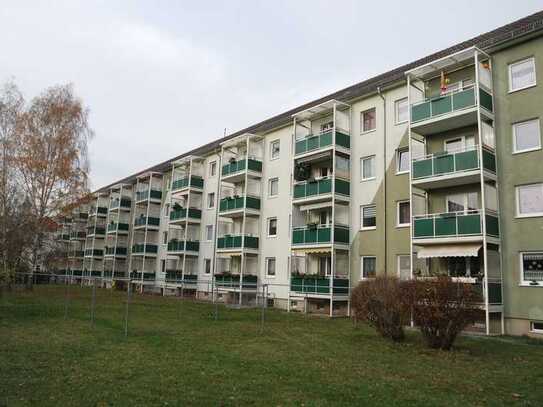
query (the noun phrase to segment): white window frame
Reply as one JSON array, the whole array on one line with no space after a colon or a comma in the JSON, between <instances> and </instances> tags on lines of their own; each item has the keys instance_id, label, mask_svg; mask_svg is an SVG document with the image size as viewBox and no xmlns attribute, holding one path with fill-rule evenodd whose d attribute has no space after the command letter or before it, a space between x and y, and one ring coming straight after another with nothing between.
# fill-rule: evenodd
<instances>
[{"instance_id":1,"label":"white window frame","mask_svg":"<svg viewBox=\"0 0 543 407\"><path fill-rule=\"evenodd\" d=\"M535 321L530 321L530 332L533 333L539 334L543 334L543 329L536 328L535 329L534 324L542 324L543 326L543 322Z\"/></svg>"},{"instance_id":2,"label":"white window frame","mask_svg":"<svg viewBox=\"0 0 543 407\"><path fill-rule=\"evenodd\" d=\"M409 98L406 97L395 100L394 104L395 118L395 124L398 125L407 123L409 120L409 115L410 111L408 103L408 99ZM402 121L399 120L399 111L398 107L401 102L405 102L407 105L407 119L406 119Z\"/></svg>"},{"instance_id":3,"label":"white window frame","mask_svg":"<svg viewBox=\"0 0 543 407\"><path fill-rule=\"evenodd\" d=\"M267 220L266 226L267 232L266 230L267 237L273 238L277 237L278 227L278 222L277 217L268 217ZM276 222L276 233L272 235L272 234L268 233L270 232L270 225L272 220L275 220Z\"/></svg>"},{"instance_id":4,"label":"white window frame","mask_svg":"<svg viewBox=\"0 0 543 407\"><path fill-rule=\"evenodd\" d=\"M216 202L215 203L216 199L215 192L211 192L207 194L207 209L211 209L215 208ZM211 206L210 197L213 196L213 201Z\"/></svg>"},{"instance_id":5,"label":"white window frame","mask_svg":"<svg viewBox=\"0 0 543 407\"><path fill-rule=\"evenodd\" d=\"M535 58L532 56L509 64L508 67L508 79L509 83L508 89L509 87L509 93L511 93L519 91L533 87L537 85L537 72L535 62ZM532 84L527 85L520 88L513 89L512 86L513 82L512 79L512 68L517 65L524 63L530 61L531 61L533 65L534 69L534 83Z\"/></svg>"},{"instance_id":6,"label":"white window frame","mask_svg":"<svg viewBox=\"0 0 543 407\"><path fill-rule=\"evenodd\" d=\"M216 176L217 172L217 162L218 161L214 160L209 163L209 176L212 177Z\"/></svg>"},{"instance_id":7,"label":"white window frame","mask_svg":"<svg viewBox=\"0 0 543 407\"><path fill-rule=\"evenodd\" d=\"M396 175L406 174L409 173L409 169L411 165L409 148L407 147L403 147L405 148L398 148L396 151ZM408 156L408 169L406 170L400 171L400 154L404 152L407 152Z\"/></svg>"},{"instance_id":8,"label":"white window frame","mask_svg":"<svg viewBox=\"0 0 543 407\"><path fill-rule=\"evenodd\" d=\"M411 261L411 256L408 254L398 254L397 257L397 276L399 280L401 278L401 274L400 261L402 257L406 257L409 258L410 263ZM411 264L409 270L411 274ZM411 276L410 277L411 279Z\"/></svg>"},{"instance_id":9,"label":"white window frame","mask_svg":"<svg viewBox=\"0 0 543 407\"><path fill-rule=\"evenodd\" d=\"M376 156L374 155L370 155L372 156L368 156L360 158L360 171L361 181L366 181L375 180L376 178L376 164L375 166L376 160ZM373 169L374 175L371 177L365 177L364 174L364 161L368 160L370 159L374 160L373 161Z\"/></svg>"},{"instance_id":10,"label":"white window frame","mask_svg":"<svg viewBox=\"0 0 543 407\"><path fill-rule=\"evenodd\" d=\"M529 184L519 185L515 187L516 212L516 218L524 218L539 217L543 217L543 211L539 212L532 213L526 214L521 214L520 209L520 189L523 187L538 185L543 189L543 183L532 183L534 184Z\"/></svg>"},{"instance_id":11,"label":"white window frame","mask_svg":"<svg viewBox=\"0 0 543 407\"><path fill-rule=\"evenodd\" d=\"M270 198L274 198L279 196L279 179L278 177L268 178L268 197ZM277 182L277 193L272 195L271 193L272 187L271 187L273 182Z\"/></svg>"},{"instance_id":12,"label":"white window frame","mask_svg":"<svg viewBox=\"0 0 543 407\"><path fill-rule=\"evenodd\" d=\"M210 258L205 258L204 261L204 274L208 275L212 274L212 270L213 266L212 262ZM210 268L209 266L209 272L206 271L206 266L209 261Z\"/></svg>"},{"instance_id":13,"label":"white window frame","mask_svg":"<svg viewBox=\"0 0 543 407\"><path fill-rule=\"evenodd\" d=\"M369 204L365 205L361 205L360 208L360 230L376 230L377 226L377 205L375 204ZM375 217L376 225L374 226L363 226L364 220L363 212L365 208L369 208L370 207L374 207L375 209Z\"/></svg>"},{"instance_id":14,"label":"white window frame","mask_svg":"<svg viewBox=\"0 0 543 407\"><path fill-rule=\"evenodd\" d=\"M363 134L367 134L376 131L377 127L377 111L376 107L372 107L361 111L360 116L360 133ZM367 130L364 129L364 114L369 112L373 110L375 113L375 127L371 129Z\"/></svg>"},{"instance_id":15,"label":"white window frame","mask_svg":"<svg viewBox=\"0 0 543 407\"><path fill-rule=\"evenodd\" d=\"M360 256L360 280L369 280L374 278L377 277L377 256L369 255L363 255L365 256ZM375 277L365 277L364 274L364 259L375 259Z\"/></svg>"},{"instance_id":16,"label":"white window frame","mask_svg":"<svg viewBox=\"0 0 543 407\"><path fill-rule=\"evenodd\" d=\"M512 124L512 138L513 154L517 154L534 151L541 150L542 146L541 145L541 129L539 117L535 119L531 119L518 122ZM528 123L530 122L537 122L538 131L539 135L538 140L539 141L538 146L520 150L517 150L516 147L517 126Z\"/></svg>"},{"instance_id":17,"label":"white window frame","mask_svg":"<svg viewBox=\"0 0 543 407\"><path fill-rule=\"evenodd\" d=\"M404 203L408 203L410 206L410 201L408 200L399 200L401 201L397 201L396 208L396 226L397 228L410 227L411 223L410 221L407 223L400 223L400 204Z\"/></svg>"},{"instance_id":18,"label":"white window frame","mask_svg":"<svg viewBox=\"0 0 543 407\"><path fill-rule=\"evenodd\" d=\"M265 262L265 268L266 278L275 278L277 275L277 262L276 257L266 257ZM275 268L274 270L275 274L273 275L271 275L268 273L269 269L269 263L272 259L275 263Z\"/></svg>"},{"instance_id":19,"label":"white window frame","mask_svg":"<svg viewBox=\"0 0 543 407\"><path fill-rule=\"evenodd\" d=\"M270 142L270 161L276 160L280 158L280 143L280 139L276 139L271 141ZM277 154L278 155L274 157L273 154L273 147L276 143L277 144L279 145L279 150Z\"/></svg>"},{"instance_id":20,"label":"white window frame","mask_svg":"<svg viewBox=\"0 0 543 407\"><path fill-rule=\"evenodd\" d=\"M213 241L214 229L214 225L212 224L210 225L206 225L205 230L205 240L209 242ZM208 232L209 228L211 231L211 239L208 238L209 236Z\"/></svg>"},{"instance_id":21,"label":"white window frame","mask_svg":"<svg viewBox=\"0 0 543 407\"><path fill-rule=\"evenodd\" d=\"M540 282L536 285L532 285L530 280L525 280L524 277L524 272L523 257L524 255L537 254L543 254L543 250L539 251L527 251L519 252L519 256L520 284L521 286L536 287L543 287L543 282Z\"/></svg>"}]
</instances>

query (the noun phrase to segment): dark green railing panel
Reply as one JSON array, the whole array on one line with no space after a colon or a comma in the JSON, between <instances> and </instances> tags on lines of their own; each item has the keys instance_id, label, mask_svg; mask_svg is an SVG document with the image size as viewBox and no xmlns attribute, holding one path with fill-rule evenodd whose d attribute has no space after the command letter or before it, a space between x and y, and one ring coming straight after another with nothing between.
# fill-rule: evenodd
<instances>
[{"instance_id":1,"label":"dark green railing panel","mask_svg":"<svg viewBox=\"0 0 543 407\"><path fill-rule=\"evenodd\" d=\"M416 122L429 119L434 117L470 107L475 106L475 91L473 87L450 95L439 96L411 106L411 121Z\"/></svg>"},{"instance_id":2,"label":"dark green railing panel","mask_svg":"<svg viewBox=\"0 0 543 407\"><path fill-rule=\"evenodd\" d=\"M490 112L493 112L493 102L492 97L489 93L484 90L480 88L479 91L480 105Z\"/></svg>"},{"instance_id":3,"label":"dark green railing panel","mask_svg":"<svg viewBox=\"0 0 543 407\"><path fill-rule=\"evenodd\" d=\"M474 149L469 151L459 152L454 154L455 159L456 171L462 171L471 170L479 168L478 152Z\"/></svg>"},{"instance_id":4,"label":"dark green railing panel","mask_svg":"<svg viewBox=\"0 0 543 407\"><path fill-rule=\"evenodd\" d=\"M97 207L97 213L100 214L107 214L108 210L108 208L106 207Z\"/></svg>"},{"instance_id":5,"label":"dark green railing panel","mask_svg":"<svg viewBox=\"0 0 543 407\"><path fill-rule=\"evenodd\" d=\"M345 148L350 149L350 136L346 134L340 132L336 132L336 144Z\"/></svg>"},{"instance_id":6,"label":"dark green railing panel","mask_svg":"<svg viewBox=\"0 0 543 407\"><path fill-rule=\"evenodd\" d=\"M294 292L324 294L330 294L331 291L330 286L330 278L324 277L316 277L306 276L304 277L291 277L290 290ZM334 277L332 291L335 294L341 294L348 295L349 291L349 279L335 278Z\"/></svg>"},{"instance_id":7,"label":"dark green railing panel","mask_svg":"<svg viewBox=\"0 0 543 407\"><path fill-rule=\"evenodd\" d=\"M328 178L317 181L319 184L318 189L319 187L319 194L327 194L332 192L332 179Z\"/></svg>"},{"instance_id":8,"label":"dark green railing panel","mask_svg":"<svg viewBox=\"0 0 543 407\"><path fill-rule=\"evenodd\" d=\"M300 198L304 198L305 196L305 191L306 189L305 184L295 184L294 187L293 191L293 195L294 199Z\"/></svg>"},{"instance_id":9,"label":"dark green railing panel","mask_svg":"<svg viewBox=\"0 0 543 407\"><path fill-rule=\"evenodd\" d=\"M499 224L498 217L496 216L487 214L486 217L486 232L487 234L492 236L499 237L500 233L499 228Z\"/></svg>"},{"instance_id":10,"label":"dark green railing panel","mask_svg":"<svg viewBox=\"0 0 543 407\"><path fill-rule=\"evenodd\" d=\"M427 119L431 117L430 105L429 101L425 103L421 103L416 105L411 106L411 122L415 122Z\"/></svg>"},{"instance_id":11,"label":"dark green railing panel","mask_svg":"<svg viewBox=\"0 0 543 407\"><path fill-rule=\"evenodd\" d=\"M261 204L260 198L249 196L248 195L245 199L246 203L246 207L251 209L260 210Z\"/></svg>"},{"instance_id":12,"label":"dark green railing panel","mask_svg":"<svg viewBox=\"0 0 543 407\"><path fill-rule=\"evenodd\" d=\"M475 91L473 87L472 89L468 89L457 93L453 93L452 98L452 102L454 110L458 110L473 106L475 105Z\"/></svg>"},{"instance_id":13,"label":"dark green railing panel","mask_svg":"<svg viewBox=\"0 0 543 407\"><path fill-rule=\"evenodd\" d=\"M259 241L257 237L251 236L245 236L244 241L245 239L245 246L243 247L249 248L258 249L259 245Z\"/></svg>"},{"instance_id":14,"label":"dark green railing panel","mask_svg":"<svg viewBox=\"0 0 543 407\"><path fill-rule=\"evenodd\" d=\"M300 244L304 243L304 230L296 229L298 230L293 230L292 241L293 244Z\"/></svg>"},{"instance_id":15,"label":"dark green railing panel","mask_svg":"<svg viewBox=\"0 0 543 407\"><path fill-rule=\"evenodd\" d=\"M331 235L332 231L331 227L321 227L309 226L305 228L297 228L292 231L292 245L303 244L311 244L330 243L332 238ZM349 243L349 229L342 227L334 227L334 241L337 243Z\"/></svg>"},{"instance_id":16,"label":"dark green railing panel","mask_svg":"<svg viewBox=\"0 0 543 407\"><path fill-rule=\"evenodd\" d=\"M334 230L334 239L335 243L344 243L348 244L349 242L349 229L341 227L335 227Z\"/></svg>"},{"instance_id":17,"label":"dark green railing panel","mask_svg":"<svg viewBox=\"0 0 543 407\"><path fill-rule=\"evenodd\" d=\"M248 159L248 170L254 171L257 172L262 172L262 162L254 159L249 158L251 159Z\"/></svg>"},{"instance_id":18,"label":"dark green railing panel","mask_svg":"<svg viewBox=\"0 0 543 407\"><path fill-rule=\"evenodd\" d=\"M103 256L104 251L101 249L86 249L85 252L85 256Z\"/></svg>"},{"instance_id":19,"label":"dark green railing panel","mask_svg":"<svg viewBox=\"0 0 543 407\"><path fill-rule=\"evenodd\" d=\"M434 237L434 224L433 219L414 219L414 238L430 237Z\"/></svg>"},{"instance_id":20,"label":"dark green railing panel","mask_svg":"<svg viewBox=\"0 0 543 407\"><path fill-rule=\"evenodd\" d=\"M454 171L454 155L444 154L446 155L438 156L434 157L434 175L442 174L446 173L450 173Z\"/></svg>"},{"instance_id":21,"label":"dark green railing panel","mask_svg":"<svg viewBox=\"0 0 543 407\"><path fill-rule=\"evenodd\" d=\"M134 222L134 226L142 226L146 225L153 226L159 226L160 222L160 218L154 217L138 217L140 218L136 218Z\"/></svg>"},{"instance_id":22,"label":"dark green railing panel","mask_svg":"<svg viewBox=\"0 0 543 407\"><path fill-rule=\"evenodd\" d=\"M336 177L335 182L335 192L342 195L349 196L350 196L350 182L342 179L337 179Z\"/></svg>"},{"instance_id":23,"label":"dark green railing panel","mask_svg":"<svg viewBox=\"0 0 543 407\"><path fill-rule=\"evenodd\" d=\"M428 177L433 175L432 168L432 158L422 160L414 161L413 164L413 179Z\"/></svg>"},{"instance_id":24,"label":"dark green railing panel","mask_svg":"<svg viewBox=\"0 0 543 407\"><path fill-rule=\"evenodd\" d=\"M162 197L162 191L156 190L151 190L150 193L150 198L153 199L161 199Z\"/></svg>"},{"instance_id":25,"label":"dark green railing panel","mask_svg":"<svg viewBox=\"0 0 543 407\"><path fill-rule=\"evenodd\" d=\"M187 215L187 209L185 208L181 208L179 209L174 209L174 210L170 212L170 221L185 219ZM196 208L189 208L188 210L188 214L189 218L196 219L201 219L201 210Z\"/></svg>"},{"instance_id":26,"label":"dark green railing panel","mask_svg":"<svg viewBox=\"0 0 543 407\"><path fill-rule=\"evenodd\" d=\"M191 251L198 252L199 250L199 241L188 241L186 242L182 240L172 240L168 242L167 249L169 251Z\"/></svg>"},{"instance_id":27,"label":"dark green railing panel","mask_svg":"<svg viewBox=\"0 0 543 407\"><path fill-rule=\"evenodd\" d=\"M458 216L458 235L477 235L482 233L481 227L480 214L473 214L471 215Z\"/></svg>"},{"instance_id":28,"label":"dark green railing panel","mask_svg":"<svg viewBox=\"0 0 543 407\"><path fill-rule=\"evenodd\" d=\"M251 288L256 289L258 280L257 276L251 275L244 275L242 280L239 275L215 275L215 282L217 287L226 288L239 288L240 284L240 279L242 288Z\"/></svg>"},{"instance_id":29,"label":"dark green railing panel","mask_svg":"<svg viewBox=\"0 0 543 407\"><path fill-rule=\"evenodd\" d=\"M442 96L444 97L439 97L432 100L431 102L432 116L436 116L451 112L449 111L452 111L452 98L449 96Z\"/></svg>"},{"instance_id":30,"label":"dark green railing panel","mask_svg":"<svg viewBox=\"0 0 543 407\"><path fill-rule=\"evenodd\" d=\"M158 245L152 244L136 244L132 246L132 253L141 253L145 252L150 253L157 253L158 251Z\"/></svg>"},{"instance_id":31,"label":"dark green railing panel","mask_svg":"<svg viewBox=\"0 0 543 407\"><path fill-rule=\"evenodd\" d=\"M496 173L496 159L495 154L485 149L484 148L482 152L483 156L483 165L484 169Z\"/></svg>"},{"instance_id":32,"label":"dark green railing panel","mask_svg":"<svg viewBox=\"0 0 543 407\"><path fill-rule=\"evenodd\" d=\"M309 228L305 229L304 243L317 243L318 239L317 237L318 235L318 230L315 226L315 228Z\"/></svg>"},{"instance_id":33,"label":"dark green railing panel","mask_svg":"<svg viewBox=\"0 0 543 407\"><path fill-rule=\"evenodd\" d=\"M317 181L310 181L306 183L306 197L309 196L311 196L318 195L319 191L319 182Z\"/></svg>"},{"instance_id":34,"label":"dark green railing panel","mask_svg":"<svg viewBox=\"0 0 543 407\"><path fill-rule=\"evenodd\" d=\"M497 282L489 282L488 285L488 299L490 304L502 304L502 294L501 283Z\"/></svg>"},{"instance_id":35,"label":"dark green railing panel","mask_svg":"<svg viewBox=\"0 0 543 407\"><path fill-rule=\"evenodd\" d=\"M241 171L243 171L247 168L249 170L257 172L262 172L262 162L255 159L250 158L231 162L231 163L227 164L222 167L222 175L225 176Z\"/></svg>"},{"instance_id":36,"label":"dark green railing panel","mask_svg":"<svg viewBox=\"0 0 543 407\"><path fill-rule=\"evenodd\" d=\"M188 187L189 185L189 177L185 177L175 180L172 184L172 190L177 190ZM204 182L202 177L196 176L191 176L190 179L190 186L196 188L203 188Z\"/></svg>"},{"instance_id":37,"label":"dark green railing panel","mask_svg":"<svg viewBox=\"0 0 543 407\"><path fill-rule=\"evenodd\" d=\"M326 243L331 241L331 228L318 228L317 231L317 242L320 243Z\"/></svg>"},{"instance_id":38,"label":"dark green railing panel","mask_svg":"<svg viewBox=\"0 0 543 407\"><path fill-rule=\"evenodd\" d=\"M295 144L295 153L296 155L305 153L311 151L321 149L333 145L333 131L329 131L318 135L310 135L301 140L298 140ZM336 131L336 145L338 145L348 149L350 148L350 136L346 134Z\"/></svg>"},{"instance_id":39,"label":"dark green railing panel","mask_svg":"<svg viewBox=\"0 0 543 407\"><path fill-rule=\"evenodd\" d=\"M456 234L456 217L453 213L452 215L445 214L440 216L435 219L435 232L436 236L450 236Z\"/></svg>"},{"instance_id":40,"label":"dark green railing panel","mask_svg":"<svg viewBox=\"0 0 543 407\"><path fill-rule=\"evenodd\" d=\"M109 255L114 255L112 254L121 255L126 255L127 253L127 248L125 247L108 247L106 250L106 254Z\"/></svg>"},{"instance_id":41,"label":"dark green railing panel","mask_svg":"<svg viewBox=\"0 0 543 407\"><path fill-rule=\"evenodd\" d=\"M242 248L242 242L244 242L244 248L249 248L258 249L259 245L259 241L258 237L250 236L245 236L243 240L241 235L227 235L218 238L217 243L217 247L220 249L233 249Z\"/></svg>"}]
</instances>

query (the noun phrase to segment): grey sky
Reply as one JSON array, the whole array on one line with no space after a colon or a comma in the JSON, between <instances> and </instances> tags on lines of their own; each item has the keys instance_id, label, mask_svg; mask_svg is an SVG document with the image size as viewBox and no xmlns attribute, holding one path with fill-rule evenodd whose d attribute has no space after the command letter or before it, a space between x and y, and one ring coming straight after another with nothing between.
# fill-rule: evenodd
<instances>
[{"instance_id":1,"label":"grey sky","mask_svg":"<svg viewBox=\"0 0 543 407\"><path fill-rule=\"evenodd\" d=\"M512 2L457 0L453 2L417 1L279 1L89 1L44 1L2 0L0 7L0 25L3 39L0 55L0 81L13 77L28 98L52 84L72 82L77 92L91 109L91 123L97 134L90 147L92 187L99 187L221 136L225 127L229 133L306 102L535 12L542 8L541 0L519 0Z\"/></svg>"}]
</instances>

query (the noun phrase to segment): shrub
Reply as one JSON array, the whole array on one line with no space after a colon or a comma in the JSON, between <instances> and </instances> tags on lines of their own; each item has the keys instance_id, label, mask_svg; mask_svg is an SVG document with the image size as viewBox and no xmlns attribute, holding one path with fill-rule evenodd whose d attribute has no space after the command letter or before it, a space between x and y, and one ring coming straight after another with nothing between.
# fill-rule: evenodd
<instances>
[{"instance_id":1,"label":"shrub","mask_svg":"<svg viewBox=\"0 0 543 407\"><path fill-rule=\"evenodd\" d=\"M418 326L428 346L435 349L450 350L458 334L470 324L476 321L481 312L478 306L482 301L481 295L474 288L472 284L454 282L450 277L440 277L434 280L414 280L409 282L410 287L409 292L410 302L412 303L414 323Z\"/></svg>"},{"instance_id":2,"label":"shrub","mask_svg":"<svg viewBox=\"0 0 543 407\"><path fill-rule=\"evenodd\" d=\"M363 320L368 322L372 326L384 337L397 341L401 341L405 338L403 326L409 322L410 312L410 304L408 300L410 297L406 295L405 291L408 286L396 278L384 277L378 277L374 279L360 282L353 290L351 296L351 302L354 313L355 320Z\"/></svg>"}]
</instances>

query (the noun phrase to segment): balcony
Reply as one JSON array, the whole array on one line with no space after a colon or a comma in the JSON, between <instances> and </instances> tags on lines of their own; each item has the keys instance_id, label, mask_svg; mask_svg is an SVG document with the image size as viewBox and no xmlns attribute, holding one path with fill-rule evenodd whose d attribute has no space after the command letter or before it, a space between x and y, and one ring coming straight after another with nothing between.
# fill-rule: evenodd
<instances>
[{"instance_id":1,"label":"balcony","mask_svg":"<svg viewBox=\"0 0 543 407\"><path fill-rule=\"evenodd\" d=\"M111 210L121 209L130 210L131 206L131 200L127 198L123 198L119 199L116 199L111 202L110 209Z\"/></svg>"},{"instance_id":2,"label":"balcony","mask_svg":"<svg viewBox=\"0 0 543 407\"><path fill-rule=\"evenodd\" d=\"M294 227L292 234L292 246L321 245L332 244L332 226L313 224L300 227ZM349 227L336 225L334 228L334 243L343 244L349 244Z\"/></svg>"},{"instance_id":3,"label":"balcony","mask_svg":"<svg viewBox=\"0 0 543 407\"><path fill-rule=\"evenodd\" d=\"M108 208L99 206L100 207L93 208L90 213L90 216L98 216L102 217L107 216Z\"/></svg>"},{"instance_id":4,"label":"balcony","mask_svg":"<svg viewBox=\"0 0 543 407\"><path fill-rule=\"evenodd\" d=\"M238 214L242 213L245 209L252 212L256 212L260 211L261 203L260 198L252 196L235 196L233 197L227 197L220 200L219 207L219 211L222 216L225 216L231 214Z\"/></svg>"},{"instance_id":5,"label":"balcony","mask_svg":"<svg viewBox=\"0 0 543 407\"><path fill-rule=\"evenodd\" d=\"M148 217L143 216L136 218L134 221L134 227L137 228L141 228L146 227L156 229L159 227L160 223L160 218L156 217Z\"/></svg>"},{"instance_id":6,"label":"balcony","mask_svg":"<svg viewBox=\"0 0 543 407\"><path fill-rule=\"evenodd\" d=\"M332 192L347 199L350 195L350 182L346 180L338 178L327 177L318 180L299 182L294 185L293 192L293 201L318 201L330 199Z\"/></svg>"},{"instance_id":7,"label":"balcony","mask_svg":"<svg viewBox=\"0 0 543 407\"><path fill-rule=\"evenodd\" d=\"M199 241L188 241L171 239L168 243L167 247L167 251L170 253L199 252Z\"/></svg>"},{"instance_id":8,"label":"balcony","mask_svg":"<svg viewBox=\"0 0 543 407\"><path fill-rule=\"evenodd\" d=\"M190 183L189 181L189 177L186 177L178 179L173 181L172 186L172 190L173 192L181 190L190 187L198 189L203 189L204 183L204 181L202 177L196 176L191 176L190 179Z\"/></svg>"},{"instance_id":9,"label":"balcony","mask_svg":"<svg viewBox=\"0 0 543 407\"><path fill-rule=\"evenodd\" d=\"M301 275L296 276L291 276L290 291L298 293L330 295L332 293L335 295L342 295L349 296L349 279L339 278L333 278L333 288L330 287L330 278L321 276Z\"/></svg>"},{"instance_id":10,"label":"balcony","mask_svg":"<svg viewBox=\"0 0 543 407\"><path fill-rule=\"evenodd\" d=\"M85 257L102 257L104 252L103 249L85 249Z\"/></svg>"},{"instance_id":11,"label":"balcony","mask_svg":"<svg viewBox=\"0 0 543 407\"><path fill-rule=\"evenodd\" d=\"M334 140L332 129L328 131L317 135L309 135L300 140L297 140L295 144L295 156L305 154L311 152L316 152L333 146ZM350 148L350 136L337 130L335 133L335 142L336 146L349 150Z\"/></svg>"},{"instance_id":12,"label":"balcony","mask_svg":"<svg viewBox=\"0 0 543 407\"><path fill-rule=\"evenodd\" d=\"M130 272L130 279L135 280L147 282L154 282L155 278L155 273L153 272L149 272L134 271Z\"/></svg>"},{"instance_id":13,"label":"balcony","mask_svg":"<svg viewBox=\"0 0 543 407\"><path fill-rule=\"evenodd\" d=\"M136 191L136 202L140 202L148 200L160 201L162 198L162 191L153 189L149 190Z\"/></svg>"},{"instance_id":14,"label":"balcony","mask_svg":"<svg viewBox=\"0 0 543 407\"><path fill-rule=\"evenodd\" d=\"M240 275L225 273L221 274L215 274L215 283L218 288L229 289L240 289L240 284L242 289L249 289L256 290L257 288L258 277L255 275L244 275L240 282Z\"/></svg>"},{"instance_id":15,"label":"balcony","mask_svg":"<svg viewBox=\"0 0 543 407\"><path fill-rule=\"evenodd\" d=\"M483 89L479 88L479 96L477 99L475 88L470 88L427 99L421 102L418 102L411 105L411 127L418 133L424 135L432 133L437 133L452 129L477 123L477 110L478 102L482 109L490 114L493 112L493 104L492 95ZM447 119L447 123L440 121Z\"/></svg>"},{"instance_id":16,"label":"balcony","mask_svg":"<svg viewBox=\"0 0 543 407\"><path fill-rule=\"evenodd\" d=\"M252 158L245 158L236 161L232 161L228 164L222 166L222 179L229 179L237 177L242 176L246 171L260 175L262 171L262 161Z\"/></svg>"},{"instance_id":17,"label":"balcony","mask_svg":"<svg viewBox=\"0 0 543 407\"><path fill-rule=\"evenodd\" d=\"M202 210L195 208L180 208L178 209L174 208L170 213L169 217L170 223L174 223L186 220L187 219L199 222L201 220Z\"/></svg>"},{"instance_id":18,"label":"balcony","mask_svg":"<svg viewBox=\"0 0 543 407\"><path fill-rule=\"evenodd\" d=\"M480 240L483 231L482 214L480 210L472 210L467 211L414 216L413 223L413 238L414 242L418 241L431 243L432 240L446 239L471 240ZM486 218L486 232L488 236L499 238L499 228L498 217L496 213L487 211Z\"/></svg>"},{"instance_id":19,"label":"balcony","mask_svg":"<svg viewBox=\"0 0 543 407\"><path fill-rule=\"evenodd\" d=\"M239 249L252 249L257 250L259 247L259 238L255 236L245 235L246 236L238 235L224 235L223 237L219 237L217 243L217 248L222 250Z\"/></svg>"},{"instance_id":20,"label":"balcony","mask_svg":"<svg viewBox=\"0 0 543 407\"><path fill-rule=\"evenodd\" d=\"M174 283L179 284L183 284L196 285L198 278L198 276L194 274L187 274L183 275L182 271L178 270L166 270L166 276L165 278L166 282Z\"/></svg>"},{"instance_id":21,"label":"balcony","mask_svg":"<svg viewBox=\"0 0 543 407\"><path fill-rule=\"evenodd\" d=\"M107 232L109 233L120 232L118 233L125 232L127 233L129 229L129 224L127 223L111 223L107 225Z\"/></svg>"},{"instance_id":22,"label":"balcony","mask_svg":"<svg viewBox=\"0 0 543 407\"><path fill-rule=\"evenodd\" d=\"M158 251L158 245L154 244L146 244L140 243L142 244L134 244L132 247L132 254L141 255L151 254L152 255L156 255Z\"/></svg>"},{"instance_id":23,"label":"balcony","mask_svg":"<svg viewBox=\"0 0 543 407\"><path fill-rule=\"evenodd\" d=\"M97 236L101 236L105 235L105 230L106 230L105 226L92 226L92 225L87 227L87 235L88 237Z\"/></svg>"},{"instance_id":24,"label":"balcony","mask_svg":"<svg viewBox=\"0 0 543 407\"><path fill-rule=\"evenodd\" d=\"M125 247L107 247L105 251L105 255L108 256L126 256L127 254L127 248Z\"/></svg>"},{"instance_id":25,"label":"balcony","mask_svg":"<svg viewBox=\"0 0 543 407\"><path fill-rule=\"evenodd\" d=\"M422 158L414 159L412 163L412 183L422 188L441 188L454 186L471 183L480 182L480 168L481 168L477 146L468 149L452 152L444 152L432 154ZM496 175L496 161L495 152L483 147L482 152L483 157L482 162L482 168L488 173Z\"/></svg>"}]
</instances>

